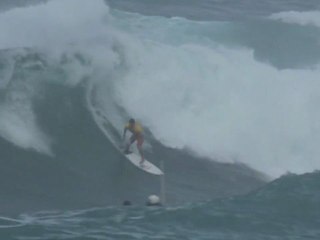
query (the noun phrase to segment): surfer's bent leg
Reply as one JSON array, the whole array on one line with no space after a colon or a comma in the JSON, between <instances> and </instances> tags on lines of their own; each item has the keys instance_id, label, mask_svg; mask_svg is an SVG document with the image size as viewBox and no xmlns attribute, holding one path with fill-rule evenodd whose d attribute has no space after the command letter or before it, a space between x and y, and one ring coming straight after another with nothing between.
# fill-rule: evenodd
<instances>
[{"instance_id":1,"label":"surfer's bent leg","mask_svg":"<svg viewBox=\"0 0 320 240\"><path fill-rule=\"evenodd\" d=\"M126 146L125 153L128 154L129 153L129 149L133 142L134 143L136 139L136 137L137 136L133 135L130 137L129 144L128 142Z\"/></svg>"}]
</instances>

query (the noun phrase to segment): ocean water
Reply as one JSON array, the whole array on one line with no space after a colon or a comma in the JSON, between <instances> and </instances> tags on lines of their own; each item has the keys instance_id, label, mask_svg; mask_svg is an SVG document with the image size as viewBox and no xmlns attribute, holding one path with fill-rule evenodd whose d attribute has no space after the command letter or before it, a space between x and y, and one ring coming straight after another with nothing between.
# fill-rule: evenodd
<instances>
[{"instance_id":1,"label":"ocean water","mask_svg":"<svg viewBox=\"0 0 320 240\"><path fill-rule=\"evenodd\" d=\"M301 175L287 175L250 194L239 197L187 204L177 207L138 207L134 206L94 208L84 210L64 211L49 211L30 214L22 214L17 218L0 217L1 226L0 236L4 239L308 239L318 239L320 235L319 226L320 222L319 217L320 212L319 205L320 197L319 190L319 173Z\"/></svg>"},{"instance_id":2,"label":"ocean water","mask_svg":"<svg viewBox=\"0 0 320 240\"><path fill-rule=\"evenodd\" d=\"M319 171L320 114L318 108L320 101L319 63L320 13L320 1L284 0L265 1L251 0L177 0L167 1L127 0L54 0L50 1L1 1L0 6L0 163L0 239L319 239L320 216ZM114 146L123 144L121 138L124 125L130 117L136 118L145 128L145 157L165 170L165 178L149 175L132 166ZM163 207L145 207L147 195L158 194L164 203ZM131 200L132 206L122 207L123 200Z\"/></svg>"}]
</instances>

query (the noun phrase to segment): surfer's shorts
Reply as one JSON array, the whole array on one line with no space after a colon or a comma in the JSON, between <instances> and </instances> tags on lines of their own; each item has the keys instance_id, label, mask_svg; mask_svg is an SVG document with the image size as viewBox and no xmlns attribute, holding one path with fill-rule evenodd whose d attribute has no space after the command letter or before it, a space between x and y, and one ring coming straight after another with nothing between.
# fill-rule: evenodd
<instances>
[{"instance_id":1,"label":"surfer's shorts","mask_svg":"<svg viewBox=\"0 0 320 240\"><path fill-rule=\"evenodd\" d=\"M142 134L137 134L139 135L133 134L131 138L131 143L134 143L132 142L137 141L137 146L140 147L141 147L144 141L144 138Z\"/></svg>"}]
</instances>

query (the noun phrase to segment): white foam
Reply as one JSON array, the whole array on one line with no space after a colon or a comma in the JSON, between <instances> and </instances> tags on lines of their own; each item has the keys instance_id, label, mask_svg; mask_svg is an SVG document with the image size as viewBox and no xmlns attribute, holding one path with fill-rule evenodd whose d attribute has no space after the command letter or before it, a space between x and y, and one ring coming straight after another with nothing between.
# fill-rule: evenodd
<instances>
[{"instance_id":1,"label":"white foam","mask_svg":"<svg viewBox=\"0 0 320 240\"><path fill-rule=\"evenodd\" d=\"M42 133L39 129L36 123L35 117L31 109L28 109L27 105L21 106L17 108L14 108L11 106L2 105L0 108L0 135L9 141L20 147L27 149L33 149L41 153L52 155L50 148L50 142L47 136Z\"/></svg>"},{"instance_id":2,"label":"white foam","mask_svg":"<svg viewBox=\"0 0 320 240\"><path fill-rule=\"evenodd\" d=\"M88 62L92 61L96 65L100 64L107 70L106 64L112 66L117 60L110 49L108 37L104 22L108 20L108 8L103 0L88 1L84 0L55 0L43 4L21 8L16 8L0 14L0 49L29 47L42 54L50 65L45 67L59 68L64 70L68 76L55 78L51 76L45 76L43 80L38 76L36 70L34 75L24 75L20 80L12 74L15 67L15 60L8 57L8 65L2 72L1 86L8 96L0 106L0 135L4 138L22 148L31 149L47 154L51 154L49 137L43 133L37 123L32 107L32 99L37 93L37 86L40 81L53 79L72 86L76 85L92 72L92 68L84 66L75 56L80 53L88 57ZM22 50L13 57L17 59L26 55ZM61 63L62 56L65 61Z\"/></svg>"},{"instance_id":3,"label":"white foam","mask_svg":"<svg viewBox=\"0 0 320 240\"><path fill-rule=\"evenodd\" d=\"M103 0L85 1L87 0L55 0L44 4L26 7L24 8L16 8L0 14L0 28L2 33L0 36L0 48L29 47L42 45L46 48L50 46L54 48L60 43L71 43L80 38L88 38L89 35L96 34L96 28L98 23L104 19L100 19L105 16L108 11L108 7L104 4Z\"/></svg>"},{"instance_id":4,"label":"white foam","mask_svg":"<svg viewBox=\"0 0 320 240\"><path fill-rule=\"evenodd\" d=\"M296 12L298 11L290 11L286 12L282 12L273 14L269 17L270 19L279 20L286 23L297 24L305 26L306 25L311 25L315 26L320 27L320 11Z\"/></svg>"},{"instance_id":5,"label":"white foam","mask_svg":"<svg viewBox=\"0 0 320 240\"><path fill-rule=\"evenodd\" d=\"M318 79L320 68L301 70L279 70L267 64L259 62L254 58L253 53L250 49L230 49L218 46L214 43L210 44L206 41L189 44L172 44L157 42L154 35L151 42L146 32L143 37L139 36L142 43L136 45L128 55L132 54L129 70L122 81L120 81L116 92L120 94L119 100L132 116L141 119L143 124L150 128L158 140L169 146L181 149L185 147L190 148L199 154L223 161L236 161L243 162L261 171L276 177L288 171L300 173L320 168L318 158L320 151L316 143L320 141L320 115L318 110L320 85ZM172 38L179 38L182 43L183 35L175 35L174 26L171 26L171 30L159 31L159 35L166 34ZM170 21L164 19L163 24L175 24Z\"/></svg>"}]
</instances>

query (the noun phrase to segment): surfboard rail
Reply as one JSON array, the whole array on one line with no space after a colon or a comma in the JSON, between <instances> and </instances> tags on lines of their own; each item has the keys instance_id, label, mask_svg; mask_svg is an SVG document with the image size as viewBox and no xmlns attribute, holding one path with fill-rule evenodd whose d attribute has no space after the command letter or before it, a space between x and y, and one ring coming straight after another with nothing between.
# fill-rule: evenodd
<instances>
[{"instance_id":1,"label":"surfboard rail","mask_svg":"<svg viewBox=\"0 0 320 240\"><path fill-rule=\"evenodd\" d=\"M147 160L145 159L143 163L144 164L140 164L141 158L140 156L133 152L131 152L127 154L123 153L126 158L134 165L142 170L151 174L158 175L163 175L164 173L156 166Z\"/></svg>"}]
</instances>

